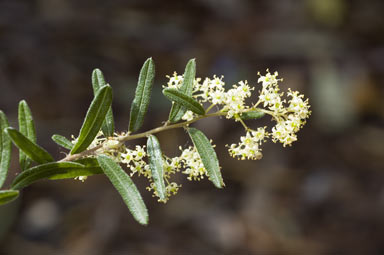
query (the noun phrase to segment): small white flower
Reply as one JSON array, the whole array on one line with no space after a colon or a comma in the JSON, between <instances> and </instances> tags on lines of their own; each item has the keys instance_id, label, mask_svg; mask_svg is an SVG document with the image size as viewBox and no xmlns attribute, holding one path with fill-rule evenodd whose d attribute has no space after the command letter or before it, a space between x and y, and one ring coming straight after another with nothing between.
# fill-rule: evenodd
<instances>
[{"instance_id":1,"label":"small white flower","mask_svg":"<svg viewBox=\"0 0 384 255\"><path fill-rule=\"evenodd\" d=\"M181 75L177 75L177 74L175 71L172 76L166 76L169 80L167 84L167 87L171 88L175 88L176 89L180 87L182 85L183 81L183 76Z\"/></svg>"},{"instance_id":2,"label":"small white flower","mask_svg":"<svg viewBox=\"0 0 384 255\"><path fill-rule=\"evenodd\" d=\"M262 155L260 146L264 141L267 136L268 138L268 133L265 131L265 127L261 128L259 128L255 131L248 131L245 136L241 136L240 139L240 143L231 145L228 150L231 156L242 160L249 159L256 160L261 159Z\"/></svg>"},{"instance_id":3,"label":"small white flower","mask_svg":"<svg viewBox=\"0 0 384 255\"><path fill-rule=\"evenodd\" d=\"M89 177L87 176L80 176L73 178L76 180L81 180L79 181L83 182Z\"/></svg>"},{"instance_id":4,"label":"small white flower","mask_svg":"<svg viewBox=\"0 0 384 255\"><path fill-rule=\"evenodd\" d=\"M182 173L183 173L188 175L187 179L190 180L199 180L204 178L204 176L207 176L207 171L203 164L199 154L198 153L195 147L190 146L190 147L183 150L182 149L182 153L180 157L180 161L181 161L185 169Z\"/></svg>"},{"instance_id":5,"label":"small white flower","mask_svg":"<svg viewBox=\"0 0 384 255\"><path fill-rule=\"evenodd\" d=\"M184 120L189 121L194 119L194 117L195 117L193 112L189 110L183 115L182 120Z\"/></svg>"}]
</instances>

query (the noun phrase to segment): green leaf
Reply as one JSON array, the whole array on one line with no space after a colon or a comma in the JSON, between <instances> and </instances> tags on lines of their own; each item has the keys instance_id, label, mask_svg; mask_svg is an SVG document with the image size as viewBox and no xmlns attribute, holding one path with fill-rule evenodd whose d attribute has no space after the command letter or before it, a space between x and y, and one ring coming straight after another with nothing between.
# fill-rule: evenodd
<instances>
[{"instance_id":1,"label":"green leaf","mask_svg":"<svg viewBox=\"0 0 384 255\"><path fill-rule=\"evenodd\" d=\"M9 127L9 124L5 114L1 111L0 112L0 187L2 187L7 176L8 170L10 165L11 155L11 141L8 135L6 134L4 129Z\"/></svg>"},{"instance_id":2,"label":"green leaf","mask_svg":"<svg viewBox=\"0 0 384 255\"><path fill-rule=\"evenodd\" d=\"M13 201L14 200L19 196L19 191L17 190L1 190L0 193L0 205L6 204Z\"/></svg>"},{"instance_id":3,"label":"green leaf","mask_svg":"<svg viewBox=\"0 0 384 255\"><path fill-rule=\"evenodd\" d=\"M251 111L245 112L240 115L240 118L243 120L247 120L258 119L262 118L265 114L266 113L257 110L253 110Z\"/></svg>"},{"instance_id":4,"label":"green leaf","mask_svg":"<svg viewBox=\"0 0 384 255\"><path fill-rule=\"evenodd\" d=\"M149 164L154 182L156 190L159 196L160 200L165 200L166 198L166 190L164 180L164 166L163 157L159 142L157 138L153 135L148 136L147 145L147 150L149 158Z\"/></svg>"},{"instance_id":5,"label":"green leaf","mask_svg":"<svg viewBox=\"0 0 384 255\"><path fill-rule=\"evenodd\" d=\"M92 75L92 84L94 93L96 96L96 94L100 88L108 84L106 82L104 76L101 70L97 68L93 70Z\"/></svg>"},{"instance_id":6,"label":"green leaf","mask_svg":"<svg viewBox=\"0 0 384 255\"><path fill-rule=\"evenodd\" d=\"M52 157L46 150L39 146L14 128L9 127L5 129L5 131L11 139L14 144L21 150L30 158L36 162L41 164L54 161Z\"/></svg>"},{"instance_id":7,"label":"green leaf","mask_svg":"<svg viewBox=\"0 0 384 255\"><path fill-rule=\"evenodd\" d=\"M147 225L148 223L148 213L147 209L139 192L137 188L128 175L115 161L107 156L103 155L98 155L97 159L100 165L104 172L116 189L120 194L133 216L140 224Z\"/></svg>"},{"instance_id":8,"label":"green leaf","mask_svg":"<svg viewBox=\"0 0 384 255\"><path fill-rule=\"evenodd\" d=\"M224 185L220 170L219 162L218 161L217 156L210 142L206 136L202 132L195 128L188 128L188 132L199 154L204 166L207 170L209 178L214 184L218 188L222 188Z\"/></svg>"},{"instance_id":9,"label":"green leaf","mask_svg":"<svg viewBox=\"0 0 384 255\"><path fill-rule=\"evenodd\" d=\"M79 153L87 149L87 148L92 142L96 136L99 131L107 113L110 106L112 102L112 88L108 85L101 87L97 93L90 106L87 113L83 124L81 128L77 143L74 146L71 151L71 154Z\"/></svg>"},{"instance_id":10,"label":"green leaf","mask_svg":"<svg viewBox=\"0 0 384 255\"><path fill-rule=\"evenodd\" d=\"M37 181L44 179L56 179L73 178L79 176L72 172L80 173L76 171L85 169L83 165L79 163L69 162L52 162L40 165L27 169L16 176L11 185L11 189L20 189L29 185ZM79 174L85 175L83 171Z\"/></svg>"},{"instance_id":11,"label":"green leaf","mask_svg":"<svg viewBox=\"0 0 384 255\"><path fill-rule=\"evenodd\" d=\"M113 136L114 130L114 120L113 116L112 107L110 107L105 117L105 119L102 125L102 129L104 136L108 137ZM100 88L106 85L107 85L103 74L101 70L99 69L95 69L92 73L92 83L94 94L95 95L96 95Z\"/></svg>"},{"instance_id":12,"label":"green leaf","mask_svg":"<svg viewBox=\"0 0 384 255\"><path fill-rule=\"evenodd\" d=\"M29 139L33 142L36 143L36 134L34 122L31 111L28 105L25 100L23 100L19 102L18 114L19 130L19 131ZM31 162L29 158L28 159L24 152L20 150L19 153L19 160L22 171L23 170L29 167Z\"/></svg>"},{"instance_id":13,"label":"green leaf","mask_svg":"<svg viewBox=\"0 0 384 255\"><path fill-rule=\"evenodd\" d=\"M130 113L129 132L135 132L143 125L144 117L147 111L149 103L155 75L155 66L152 58L148 58L143 65L140 73L134 99L131 105Z\"/></svg>"},{"instance_id":14,"label":"green leaf","mask_svg":"<svg viewBox=\"0 0 384 255\"><path fill-rule=\"evenodd\" d=\"M55 142L59 145L69 150L71 150L73 147L73 143L66 138L66 137L56 134L55 134L51 137L54 142Z\"/></svg>"},{"instance_id":15,"label":"green leaf","mask_svg":"<svg viewBox=\"0 0 384 255\"><path fill-rule=\"evenodd\" d=\"M54 180L62 179L75 178L81 176L90 176L98 174L103 174L103 172L96 159L94 158L84 158L76 161L74 162L82 165L82 167L78 167L78 168L75 167L65 172L55 174L49 177L49 179Z\"/></svg>"},{"instance_id":16,"label":"green leaf","mask_svg":"<svg viewBox=\"0 0 384 255\"><path fill-rule=\"evenodd\" d=\"M108 137L112 137L114 134L114 128L115 130L114 123L114 119L113 114L112 107L110 107L105 117L105 119L102 125L102 131L104 135L104 136Z\"/></svg>"},{"instance_id":17,"label":"green leaf","mask_svg":"<svg viewBox=\"0 0 384 255\"><path fill-rule=\"evenodd\" d=\"M195 79L196 69L196 64L195 59L191 59L187 64L185 69L183 83L179 89L179 91L188 96L192 96L194 79ZM178 103L174 103L172 106L169 117L169 122L173 123L177 122L182 118L186 111L186 108L182 105Z\"/></svg>"},{"instance_id":18,"label":"green leaf","mask_svg":"<svg viewBox=\"0 0 384 255\"><path fill-rule=\"evenodd\" d=\"M195 113L200 115L204 115L205 111L202 105L193 98L184 94L178 90L173 88L166 88L164 89L163 90L163 94L171 101L173 101L181 105Z\"/></svg>"}]
</instances>

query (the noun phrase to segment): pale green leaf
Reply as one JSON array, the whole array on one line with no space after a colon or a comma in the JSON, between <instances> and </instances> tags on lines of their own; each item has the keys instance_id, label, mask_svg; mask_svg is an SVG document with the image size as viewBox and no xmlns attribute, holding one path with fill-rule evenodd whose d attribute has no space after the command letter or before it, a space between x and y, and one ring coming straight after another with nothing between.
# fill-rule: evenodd
<instances>
[{"instance_id":1,"label":"pale green leaf","mask_svg":"<svg viewBox=\"0 0 384 255\"><path fill-rule=\"evenodd\" d=\"M0 193L0 205L3 205L13 201L14 200L19 196L19 191L17 190L1 190Z\"/></svg>"},{"instance_id":2,"label":"pale green leaf","mask_svg":"<svg viewBox=\"0 0 384 255\"><path fill-rule=\"evenodd\" d=\"M30 140L35 143L36 143L36 134L34 122L31 111L28 105L25 100L23 100L19 102L18 113L19 131L24 135ZM19 160L21 169L23 170L29 167L31 162L29 158L26 156L24 152L20 150L19 153Z\"/></svg>"},{"instance_id":3,"label":"pale green leaf","mask_svg":"<svg viewBox=\"0 0 384 255\"><path fill-rule=\"evenodd\" d=\"M113 136L114 130L114 120L113 116L112 107L110 107L105 117L105 119L103 123L101 128L104 135L104 136L108 137ZM99 69L95 69L92 73L92 83L94 94L95 95L96 95L100 88L106 85L107 85L103 74L101 70Z\"/></svg>"},{"instance_id":4,"label":"pale green leaf","mask_svg":"<svg viewBox=\"0 0 384 255\"><path fill-rule=\"evenodd\" d=\"M46 163L54 161L54 160L50 154L44 149L35 143L18 131L15 129L10 127L5 129L5 131L11 139L13 143L31 159L40 164Z\"/></svg>"},{"instance_id":5,"label":"pale green leaf","mask_svg":"<svg viewBox=\"0 0 384 255\"><path fill-rule=\"evenodd\" d=\"M164 180L164 166L163 157L159 142L157 138L153 135L148 136L147 145L147 151L149 159L149 164L154 182L156 190L159 196L160 200L165 200L166 198L166 190Z\"/></svg>"},{"instance_id":6,"label":"pale green leaf","mask_svg":"<svg viewBox=\"0 0 384 255\"><path fill-rule=\"evenodd\" d=\"M188 96L192 96L193 88L194 81L196 72L196 64L195 59L191 59L187 64L185 69L183 82L180 88L179 87L179 91ZM181 119L185 113L187 109L182 105L178 103L174 103L172 106L169 117L169 121L172 123L178 122Z\"/></svg>"},{"instance_id":7,"label":"pale green leaf","mask_svg":"<svg viewBox=\"0 0 384 255\"><path fill-rule=\"evenodd\" d=\"M0 187L2 187L7 176L8 170L10 165L11 155L11 141L8 135L6 134L5 129L9 127L9 124L5 114L0 110Z\"/></svg>"},{"instance_id":8,"label":"pale green leaf","mask_svg":"<svg viewBox=\"0 0 384 255\"><path fill-rule=\"evenodd\" d=\"M96 95L99 89L107 84L105 80L104 76L101 70L97 68L93 70L92 75L92 85L95 96Z\"/></svg>"},{"instance_id":9,"label":"pale green leaf","mask_svg":"<svg viewBox=\"0 0 384 255\"><path fill-rule=\"evenodd\" d=\"M188 96L176 89L172 88L165 88L164 90L163 88L163 93L169 100L179 104L183 106L188 110L190 110L195 113L200 115L204 115L205 111L202 105L193 98L189 96Z\"/></svg>"},{"instance_id":10,"label":"pale green leaf","mask_svg":"<svg viewBox=\"0 0 384 255\"><path fill-rule=\"evenodd\" d=\"M252 111L245 112L240 115L240 118L243 120L247 120L258 119L262 118L265 114L264 112L256 110L252 110Z\"/></svg>"},{"instance_id":11,"label":"pale green leaf","mask_svg":"<svg viewBox=\"0 0 384 255\"><path fill-rule=\"evenodd\" d=\"M71 150L73 147L73 143L66 138L66 137L56 134L55 134L51 137L54 142L55 142L59 145L69 150Z\"/></svg>"},{"instance_id":12,"label":"pale green leaf","mask_svg":"<svg viewBox=\"0 0 384 255\"><path fill-rule=\"evenodd\" d=\"M99 155L97 159L102 169L113 185L120 194L133 216L140 224L147 225L148 223L148 213L147 209L139 192L136 186L126 172L112 159L107 156L103 155Z\"/></svg>"},{"instance_id":13,"label":"pale green leaf","mask_svg":"<svg viewBox=\"0 0 384 255\"><path fill-rule=\"evenodd\" d=\"M220 168L216 153L207 137L199 130L195 128L188 128L188 132L199 154L204 166L207 170L209 178L214 184L218 188L222 188L224 185L224 183L221 175Z\"/></svg>"},{"instance_id":14,"label":"pale green leaf","mask_svg":"<svg viewBox=\"0 0 384 255\"><path fill-rule=\"evenodd\" d=\"M74 146L71 151L71 154L79 153L87 149L87 148L92 142L96 136L99 131L107 113L110 106L112 102L112 89L108 84L99 89L89 108L82 126L80 132L77 143Z\"/></svg>"},{"instance_id":15,"label":"pale green leaf","mask_svg":"<svg viewBox=\"0 0 384 255\"><path fill-rule=\"evenodd\" d=\"M144 117L147 111L149 103L155 75L155 66L152 58L148 58L143 65L140 73L134 99L132 102L130 111L129 132L135 132L143 125Z\"/></svg>"}]
</instances>

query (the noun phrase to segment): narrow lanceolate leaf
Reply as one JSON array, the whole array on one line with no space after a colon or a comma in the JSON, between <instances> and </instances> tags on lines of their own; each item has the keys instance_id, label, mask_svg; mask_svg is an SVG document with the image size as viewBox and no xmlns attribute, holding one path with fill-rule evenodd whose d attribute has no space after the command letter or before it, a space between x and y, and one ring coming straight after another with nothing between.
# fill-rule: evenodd
<instances>
[{"instance_id":1,"label":"narrow lanceolate leaf","mask_svg":"<svg viewBox=\"0 0 384 255\"><path fill-rule=\"evenodd\" d=\"M104 86L98 91L89 108L82 126L80 132L77 143L74 146L71 151L71 154L79 153L87 149L87 147L91 144L93 140L96 136L99 131L107 113L110 106L112 102L112 88L108 85Z\"/></svg>"},{"instance_id":2,"label":"narrow lanceolate leaf","mask_svg":"<svg viewBox=\"0 0 384 255\"><path fill-rule=\"evenodd\" d=\"M32 116L31 111L28 105L25 100L23 100L19 102L18 114L19 130L19 131L29 139L33 142L36 143L36 135L33 117ZM29 158L25 155L23 151L19 151L19 160L22 171L23 170L29 167L31 162Z\"/></svg>"},{"instance_id":3,"label":"narrow lanceolate leaf","mask_svg":"<svg viewBox=\"0 0 384 255\"><path fill-rule=\"evenodd\" d=\"M214 184L218 188L222 188L224 185L220 170L219 162L218 161L217 156L210 142L206 136L202 132L195 128L188 128L188 132L199 154L204 166L207 170L209 178Z\"/></svg>"},{"instance_id":4,"label":"narrow lanceolate leaf","mask_svg":"<svg viewBox=\"0 0 384 255\"><path fill-rule=\"evenodd\" d=\"M265 115L265 113L260 111L255 110L251 111L245 112L240 115L240 118L243 120L260 119L261 118Z\"/></svg>"},{"instance_id":5,"label":"narrow lanceolate leaf","mask_svg":"<svg viewBox=\"0 0 384 255\"><path fill-rule=\"evenodd\" d=\"M147 151L149 158L149 164L154 182L156 190L159 196L160 200L165 200L166 198L166 190L164 180L164 166L163 157L159 142L157 138L153 135L148 136L147 145Z\"/></svg>"},{"instance_id":6,"label":"narrow lanceolate leaf","mask_svg":"<svg viewBox=\"0 0 384 255\"><path fill-rule=\"evenodd\" d=\"M65 178L73 178L74 175L69 174L85 167L81 164L72 162L53 162L40 165L27 169L16 176L11 185L11 188L19 190L37 181L45 179L59 179L54 177L60 176L64 178L59 178L64 180L65 173L69 175Z\"/></svg>"},{"instance_id":7,"label":"narrow lanceolate leaf","mask_svg":"<svg viewBox=\"0 0 384 255\"><path fill-rule=\"evenodd\" d=\"M113 136L114 130L114 120L113 116L112 107L110 107L105 117L105 119L103 123L101 128L103 133L106 137ZM100 88L106 85L105 79L103 74L100 69L95 69L92 73L92 83L94 94L95 95L96 95Z\"/></svg>"},{"instance_id":8,"label":"narrow lanceolate leaf","mask_svg":"<svg viewBox=\"0 0 384 255\"><path fill-rule=\"evenodd\" d=\"M97 159L100 165L104 172L116 189L120 194L133 216L139 223L144 225L148 224L148 213L147 209L139 192L137 188L128 175L115 161L107 156L103 155L99 155Z\"/></svg>"},{"instance_id":9,"label":"narrow lanceolate leaf","mask_svg":"<svg viewBox=\"0 0 384 255\"><path fill-rule=\"evenodd\" d=\"M204 115L205 111L202 105L193 98L189 96L188 96L176 89L172 88L165 88L164 90L163 88L163 93L169 100L179 104L183 106L188 110L190 110L195 113L200 115Z\"/></svg>"},{"instance_id":10,"label":"narrow lanceolate leaf","mask_svg":"<svg viewBox=\"0 0 384 255\"><path fill-rule=\"evenodd\" d=\"M183 83L179 89L179 91L188 96L192 96L194 79L195 79L196 69L196 64L195 59L191 59L187 64L185 69ZM172 106L171 111L169 117L169 122L174 123L178 121L182 118L185 113L187 109L182 105L178 103L174 103Z\"/></svg>"},{"instance_id":11,"label":"narrow lanceolate leaf","mask_svg":"<svg viewBox=\"0 0 384 255\"><path fill-rule=\"evenodd\" d=\"M147 111L149 103L155 75L155 66L152 58L148 58L143 65L140 73L134 99L131 105L130 113L129 132L135 132L141 127L143 123L144 117Z\"/></svg>"},{"instance_id":12,"label":"narrow lanceolate leaf","mask_svg":"<svg viewBox=\"0 0 384 255\"><path fill-rule=\"evenodd\" d=\"M17 190L1 190L0 193L0 205L6 204L14 200L18 197L19 193L19 191Z\"/></svg>"},{"instance_id":13,"label":"narrow lanceolate leaf","mask_svg":"<svg viewBox=\"0 0 384 255\"><path fill-rule=\"evenodd\" d=\"M98 163L97 159L93 158L84 158L76 161L74 162L82 165L82 167L74 167L70 169L66 169L68 170L61 173L55 173L54 175L50 176L49 175L49 179L54 180L63 179L74 178L82 176L90 176L98 174L103 174L103 172L101 168Z\"/></svg>"},{"instance_id":14,"label":"narrow lanceolate leaf","mask_svg":"<svg viewBox=\"0 0 384 255\"><path fill-rule=\"evenodd\" d=\"M5 129L5 131L11 139L13 143L31 159L36 162L41 164L50 162L54 161L54 160L50 154L44 149L35 143L18 131L15 129L10 127Z\"/></svg>"},{"instance_id":15,"label":"narrow lanceolate leaf","mask_svg":"<svg viewBox=\"0 0 384 255\"><path fill-rule=\"evenodd\" d=\"M55 142L59 145L69 150L71 150L73 147L73 143L66 138L66 137L56 134L55 134L51 137L54 142Z\"/></svg>"},{"instance_id":16,"label":"narrow lanceolate leaf","mask_svg":"<svg viewBox=\"0 0 384 255\"><path fill-rule=\"evenodd\" d=\"M0 187L2 187L7 176L8 170L10 165L11 155L11 141L9 137L5 132L5 128L9 128L9 124L5 114L1 111L0 112Z\"/></svg>"}]
</instances>

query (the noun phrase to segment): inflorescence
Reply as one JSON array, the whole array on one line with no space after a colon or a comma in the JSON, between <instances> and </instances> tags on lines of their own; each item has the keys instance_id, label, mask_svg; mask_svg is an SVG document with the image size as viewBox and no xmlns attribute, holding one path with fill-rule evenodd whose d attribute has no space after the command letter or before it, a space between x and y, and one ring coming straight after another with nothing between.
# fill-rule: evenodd
<instances>
[{"instance_id":1,"label":"inflorescence","mask_svg":"<svg viewBox=\"0 0 384 255\"><path fill-rule=\"evenodd\" d=\"M260 75L258 81L261 85L257 103L247 105L245 101L250 98L255 88L251 87L247 81L241 81L226 90L223 76L203 79L195 77L192 97L200 103L209 104L206 113L213 109L218 109L217 113L242 124L245 130L245 135L240 137L240 143L227 145L229 153L232 157L242 160L248 159L257 160L262 158L262 144L271 139L274 143L279 142L288 147L297 140L297 132L303 127L311 113L308 99L304 99L304 95L289 89L287 93L281 92L278 83L283 80L278 78L278 72L272 74L267 70L266 75ZM131 176L136 175L147 177L150 183L146 190L153 191L154 196L159 197L152 176L148 163L146 147L137 145L133 148L129 148L119 141L119 138L127 134L117 134L113 137L104 138L101 131L88 149L100 146L92 156L102 153L110 156L117 162L125 165L129 170ZM164 155L164 178L166 186L166 198L158 201L166 202L170 196L176 194L181 186L172 180L172 175L178 172L187 175L188 180L200 180L208 176L207 171L195 147L191 146L184 148L180 147L181 155L171 158ZM268 130L266 126L253 129L247 126L241 116L249 111L258 111L271 116L276 125ZM171 76L166 76L169 80L165 88L180 88L183 82L183 76L175 73ZM196 114L188 110L181 119L188 123L200 117ZM79 177L78 179L84 181L87 177ZM71 142L76 143L76 138Z\"/></svg>"}]
</instances>

